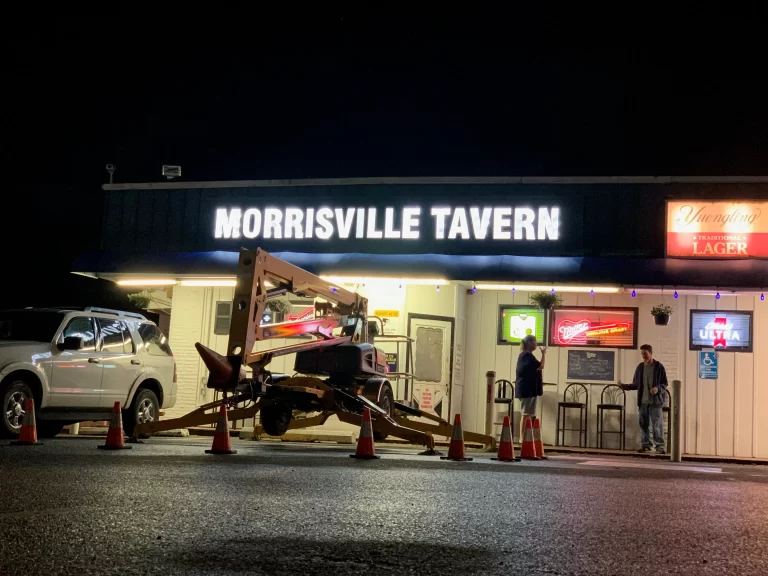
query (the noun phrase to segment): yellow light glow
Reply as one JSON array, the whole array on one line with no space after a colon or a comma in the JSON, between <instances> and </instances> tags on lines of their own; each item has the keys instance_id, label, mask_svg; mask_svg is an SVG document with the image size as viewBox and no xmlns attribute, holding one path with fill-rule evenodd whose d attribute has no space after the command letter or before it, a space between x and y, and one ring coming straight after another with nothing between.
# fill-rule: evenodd
<instances>
[{"instance_id":1,"label":"yellow light glow","mask_svg":"<svg viewBox=\"0 0 768 576\"><path fill-rule=\"evenodd\" d=\"M235 287L237 284L237 280L233 279L214 279L197 279L181 280L180 282L181 286L188 287Z\"/></svg>"},{"instance_id":2,"label":"yellow light glow","mask_svg":"<svg viewBox=\"0 0 768 576\"><path fill-rule=\"evenodd\" d=\"M150 278L145 278L141 279L122 279L117 281L116 283L121 286L167 286L176 285L177 281L172 279Z\"/></svg>"},{"instance_id":3,"label":"yellow light glow","mask_svg":"<svg viewBox=\"0 0 768 576\"><path fill-rule=\"evenodd\" d=\"M330 276L321 276L322 279L334 284L379 285L385 284L388 285L429 285L433 286L440 285L445 285L449 282L444 279L403 278L385 277L352 277Z\"/></svg>"},{"instance_id":4,"label":"yellow light glow","mask_svg":"<svg viewBox=\"0 0 768 576\"><path fill-rule=\"evenodd\" d=\"M589 293L593 291L596 294L612 294L621 292L619 287L593 286L552 285L508 284L476 284L477 290L485 290L508 291L514 288L516 291L537 292L549 292L554 289L558 293Z\"/></svg>"}]
</instances>

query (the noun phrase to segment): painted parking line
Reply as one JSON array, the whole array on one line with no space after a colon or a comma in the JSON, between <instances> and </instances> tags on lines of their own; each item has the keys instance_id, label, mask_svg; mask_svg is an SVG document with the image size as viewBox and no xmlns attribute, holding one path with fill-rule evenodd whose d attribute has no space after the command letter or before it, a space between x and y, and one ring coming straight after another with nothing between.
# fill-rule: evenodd
<instances>
[{"instance_id":1,"label":"painted parking line","mask_svg":"<svg viewBox=\"0 0 768 576\"><path fill-rule=\"evenodd\" d=\"M706 473L722 473L722 468L692 466L684 465L664 464L629 462L625 462L610 460L591 460L581 463L581 465L590 466L629 468L646 469L663 470L668 471L670 470L679 471Z\"/></svg>"}]
</instances>

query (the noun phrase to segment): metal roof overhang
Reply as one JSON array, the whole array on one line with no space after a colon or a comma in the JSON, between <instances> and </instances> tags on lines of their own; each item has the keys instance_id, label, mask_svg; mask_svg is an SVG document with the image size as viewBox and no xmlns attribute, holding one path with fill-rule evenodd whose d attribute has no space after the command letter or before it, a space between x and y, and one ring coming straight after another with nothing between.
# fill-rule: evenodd
<instances>
[{"instance_id":1,"label":"metal roof overhang","mask_svg":"<svg viewBox=\"0 0 768 576\"><path fill-rule=\"evenodd\" d=\"M753 259L732 261L622 258L501 256L462 256L435 254L400 255L383 255L356 253L326 254L283 252L275 252L274 255L318 275L335 275L404 276L478 282L516 282L606 284L629 286L669 286L732 289L768 289L768 260ZM73 263L73 272L105 278L114 278L121 275L171 275L175 277L196 277L235 276L238 258L238 252L211 251L207 252L183 252L122 256L100 253L83 254Z\"/></svg>"}]
</instances>

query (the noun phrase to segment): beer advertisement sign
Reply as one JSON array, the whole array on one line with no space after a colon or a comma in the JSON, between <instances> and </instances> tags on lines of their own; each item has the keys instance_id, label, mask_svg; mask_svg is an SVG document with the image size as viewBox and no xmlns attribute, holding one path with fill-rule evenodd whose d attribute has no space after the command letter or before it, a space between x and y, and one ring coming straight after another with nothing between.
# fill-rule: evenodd
<instances>
[{"instance_id":1,"label":"beer advertisement sign","mask_svg":"<svg viewBox=\"0 0 768 576\"><path fill-rule=\"evenodd\" d=\"M624 348L630 349L637 348L637 334L638 308L563 307L554 309L551 314L551 323L549 335L549 345L554 346L569 347Z\"/></svg>"},{"instance_id":2,"label":"beer advertisement sign","mask_svg":"<svg viewBox=\"0 0 768 576\"><path fill-rule=\"evenodd\" d=\"M499 325L498 344L519 344L525 336L533 335L541 345L545 343L545 325L546 311L530 306L500 305L499 312Z\"/></svg>"},{"instance_id":3,"label":"beer advertisement sign","mask_svg":"<svg viewBox=\"0 0 768 576\"><path fill-rule=\"evenodd\" d=\"M667 257L717 259L768 258L768 202L749 201L738 202L668 201L667 206L666 250Z\"/></svg>"},{"instance_id":4,"label":"beer advertisement sign","mask_svg":"<svg viewBox=\"0 0 768 576\"><path fill-rule=\"evenodd\" d=\"M690 317L690 324L691 328L689 346L689 350L701 350L712 349L720 351L743 352L752 352L753 342L753 329L752 322L753 316L751 311L719 310L691 310Z\"/></svg>"}]
</instances>

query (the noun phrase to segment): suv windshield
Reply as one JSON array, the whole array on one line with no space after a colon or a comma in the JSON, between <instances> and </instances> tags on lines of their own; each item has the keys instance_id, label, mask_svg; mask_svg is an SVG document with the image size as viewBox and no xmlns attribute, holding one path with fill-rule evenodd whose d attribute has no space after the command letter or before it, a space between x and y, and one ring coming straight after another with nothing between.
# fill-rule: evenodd
<instances>
[{"instance_id":1,"label":"suv windshield","mask_svg":"<svg viewBox=\"0 0 768 576\"><path fill-rule=\"evenodd\" d=\"M0 341L18 341L51 342L64 317L64 313L50 311L21 310L17 311L0 311Z\"/></svg>"}]
</instances>

